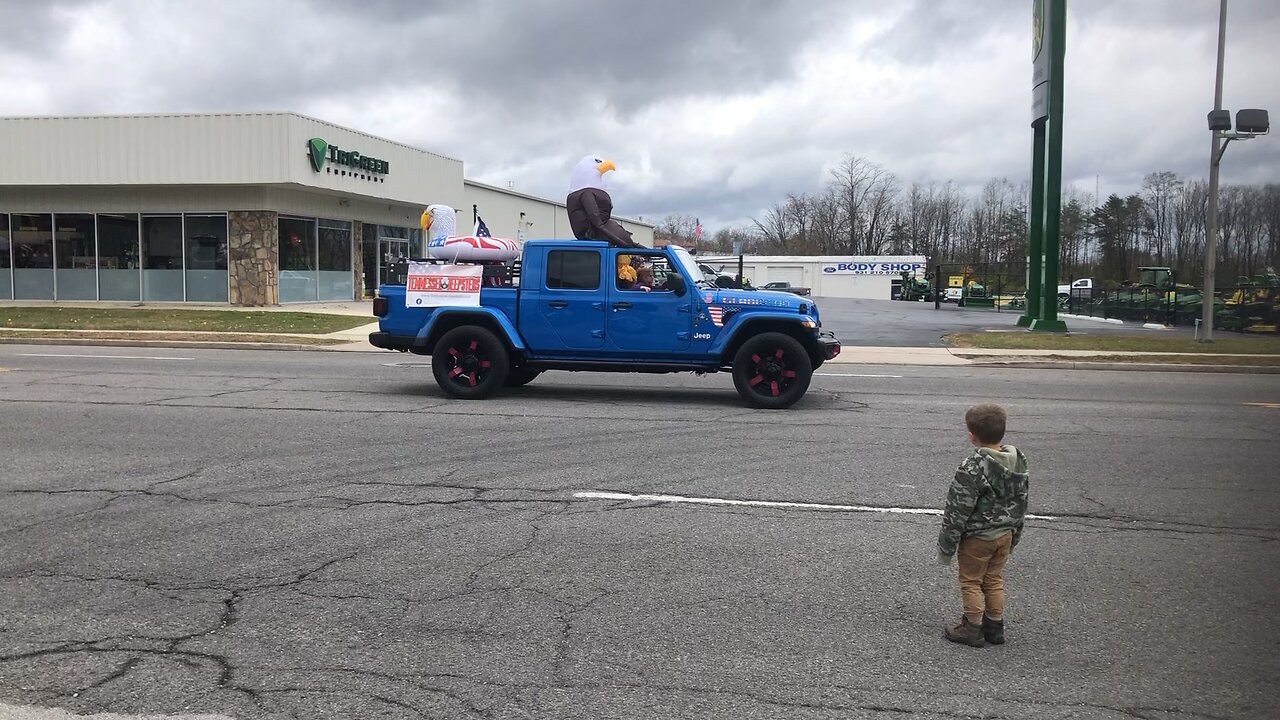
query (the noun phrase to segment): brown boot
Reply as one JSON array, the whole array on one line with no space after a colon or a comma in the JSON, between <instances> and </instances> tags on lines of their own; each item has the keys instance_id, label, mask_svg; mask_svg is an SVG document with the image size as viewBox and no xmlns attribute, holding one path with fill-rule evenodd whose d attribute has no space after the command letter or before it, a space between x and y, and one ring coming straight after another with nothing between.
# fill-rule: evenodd
<instances>
[{"instance_id":1,"label":"brown boot","mask_svg":"<svg viewBox=\"0 0 1280 720\"><path fill-rule=\"evenodd\" d=\"M944 637L950 641L975 647L984 647L983 629L981 625L972 623L966 617L962 616L961 622L957 625L944 628Z\"/></svg>"},{"instance_id":2,"label":"brown boot","mask_svg":"<svg viewBox=\"0 0 1280 720\"><path fill-rule=\"evenodd\" d=\"M1005 643L1003 619L996 621L984 615L982 622L982 633L985 639L989 643L998 645Z\"/></svg>"}]
</instances>

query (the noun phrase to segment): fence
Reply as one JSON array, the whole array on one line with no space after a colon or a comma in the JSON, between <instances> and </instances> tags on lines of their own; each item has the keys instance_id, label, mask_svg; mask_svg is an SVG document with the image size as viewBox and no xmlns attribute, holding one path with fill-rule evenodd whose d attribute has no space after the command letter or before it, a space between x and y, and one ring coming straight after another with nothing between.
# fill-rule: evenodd
<instances>
[{"instance_id":1,"label":"fence","mask_svg":"<svg viewBox=\"0 0 1280 720\"><path fill-rule=\"evenodd\" d=\"M994 309L998 312L1011 311L1021 311L1025 306L1026 270L1025 262L998 263L946 264L935 266L931 299L938 305L950 303L965 307L985 307Z\"/></svg>"},{"instance_id":2,"label":"fence","mask_svg":"<svg viewBox=\"0 0 1280 720\"><path fill-rule=\"evenodd\" d=\"M1087 290L1075 291L1069 296L1060 296L1060 311L1071 314L1168 325L1193 325L1202 318L1203 300L1201 292L1193 288L1179 288L1165 290L1149 286L1143 286L1091 293ZM1250 284L1220 288L1214 295L1214 329L1243 332L1280 332L1280 287Z\"/></svg>"}]
</instances>

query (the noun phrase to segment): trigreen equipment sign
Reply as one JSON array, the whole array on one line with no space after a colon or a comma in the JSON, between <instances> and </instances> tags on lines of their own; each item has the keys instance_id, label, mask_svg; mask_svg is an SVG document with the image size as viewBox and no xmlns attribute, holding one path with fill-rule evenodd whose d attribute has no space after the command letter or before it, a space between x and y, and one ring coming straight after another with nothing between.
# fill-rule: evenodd
<instances>
[{"instance_id":1,"label":"trigreen equipment sign","mask_svg":"<svg viewBox=\"0 0 1280 720\"><path fill-rule=\"evenodd\" d=\"M321 172L326 161L336 165L341 165L365 171L370 173L389 174L389 162L384 160L364 155L356 151L341 150L338 146L331 145L321 138L316 137L308 140L308 153L314 172Z\"/></svg>"}]
</instances>

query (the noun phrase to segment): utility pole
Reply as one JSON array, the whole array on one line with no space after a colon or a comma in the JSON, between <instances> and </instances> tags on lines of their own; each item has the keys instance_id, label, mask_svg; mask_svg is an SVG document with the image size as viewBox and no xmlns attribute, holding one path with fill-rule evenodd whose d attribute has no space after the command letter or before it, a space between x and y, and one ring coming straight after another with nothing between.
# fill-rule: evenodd
<instances>
[{"instance_id":1,"label":"utility pole","mask_svg":"<svg viewBox=\"0 0 1280 720\"><path fill-rule=\"evenodd\" d=\"M1203 287L1201 295L1202 311L1200 342L1213 342L1216 244L1218 213L1219 179L1219 167L1221 156L1221 130L1212 129L1206 232L1206 248ZM1227 9L1227 0L1220 0L1220 9L1214 107L1215 112L1222 110L1225 28Z\"/></svg>"}]
</instances>

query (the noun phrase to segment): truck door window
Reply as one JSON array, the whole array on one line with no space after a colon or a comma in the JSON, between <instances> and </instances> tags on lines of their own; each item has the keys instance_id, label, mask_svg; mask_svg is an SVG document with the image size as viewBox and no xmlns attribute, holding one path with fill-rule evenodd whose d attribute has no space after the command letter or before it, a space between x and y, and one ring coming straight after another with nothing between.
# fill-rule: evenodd
<instances>
[{"instance_id":1,"label":"truck door window","mask_svg":"<svg viewBox=\"0 0 1280 720\"><path fill-rule=\"evenodd\" d=\"M551 250L548 255L546 281L546 287L550 289L571 289L592 290L600 288L600 253L596 251L562 250Z\"/></svg>"},{"instance_id":2,"label":"truck door window","mask_svg":"<svg viewBox=\"0 0 1280 720\"><path fill-rule=\"evenodd\" d=\"M669 291L665 283L668 276L675 272L671 267L666 256L659 254L636 254L619 255L618 288L622 290L639 291Z\"/></svg>"}]
</instances>

